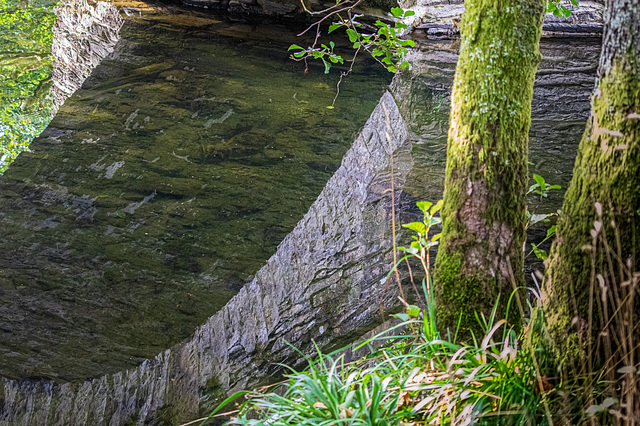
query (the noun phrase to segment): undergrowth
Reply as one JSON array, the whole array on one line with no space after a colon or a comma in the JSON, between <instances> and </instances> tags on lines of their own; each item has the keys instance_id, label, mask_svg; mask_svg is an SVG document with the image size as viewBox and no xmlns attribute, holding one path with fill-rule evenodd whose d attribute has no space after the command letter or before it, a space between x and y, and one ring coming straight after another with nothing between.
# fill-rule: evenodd
<instances>
[{"instance_id":1,"label":"undergrowth","mask_svg":"<svg viewBox=\"0 0 640 426\"><path fill-rule=\"evenodd\" d=\"M587 359L598 358L597 350L607 355L599 366L591 362L580 371L557 368L541 302L543 294L534 288L528 301L518 300L518 291L513 292L507 306L517 305L524 324L510 324L496 316L496 308L487 316L475 315L484 333L459 343L457 331L443 333L437 328L428 250L437 244L439 235L429 236L431 228L440 222L436 215L441 205L423 202L417 204L424 215L423 221L404 225L416 233L410 246L398 248L407 255L399 260L388 276L408 257L417 257L423 270L422 291L425 303L423 309L403 301L406 312L396 315L401 322L357 346L325 354L318 349L315 357L304 356L309 366L303 371L289 370L286 381L271 387L236 393L223 402L201 425L218 416L217 412L229 404L244 399L236 410L224 414L230 425L264 426L323 425L401 426L422 425L523 425L591 424L638 425L640 400L638 359L637 322L633 322L635 305L634 296L640 281L640 275L629 261L619 264L619 274L600 274L593 272L592 297L602 300L596 313L604 326L595 343L587 346ZM621 263L622 258L600 233L591 231L595 242L588 250L604 249ZM369 354L352 362L346 362L347 349L358 350L367 349Z\"/></svg>"}]
</instances>

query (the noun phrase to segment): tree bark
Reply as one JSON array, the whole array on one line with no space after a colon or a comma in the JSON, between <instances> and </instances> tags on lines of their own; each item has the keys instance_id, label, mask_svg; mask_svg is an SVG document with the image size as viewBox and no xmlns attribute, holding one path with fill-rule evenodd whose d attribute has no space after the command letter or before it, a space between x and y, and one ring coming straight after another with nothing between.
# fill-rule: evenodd
<instances>
[{"instance_id":1,"label":"tree bark","mask_svg":"<svg viewBox=\"0 0 640 426\"><path fill-rule=\"evenodd\" d=\"M640 248L640 0L611 0L606 3L602 54L600 60L597 85L592 97L592 111L580 144L571 182L566 194L557 229L557 236L551 250L544 286L544 304L549 326L561 364L581 364L599 332L608 321L601 314L615 318L616 313L609 309L608 313L597 309L612 301L633 299L631 286L622 286L626 275L625 266L636 271L640 270L639 258ZM628 324L633 324L633 317L618 318ZM596 351L592 351L587 360L591 364ZM637 303L631 310L638 314ZM604 287L607 294L601 295Z\"/></svg>"},{"instance_id":2,"label":"tree bark","mask_svg":"<svg viewBox=\"0 0 640 426\"><path fill-rule=\"evenodd\" d=\"M461 330L478 329L475 312L489 313L500 294L499 314L504 315L508 298L515 286L523 286L523 244L525 237L526 213L525 195L528 178L527 154L534 78L540 58L539 42L546 5L546 0L476 0L466 2L461 24L461 50L454 83L448 141L441 245L436 259L435 282L437 313L440 326L451 327L460 323Z\"/></svg>"}]
</instances>

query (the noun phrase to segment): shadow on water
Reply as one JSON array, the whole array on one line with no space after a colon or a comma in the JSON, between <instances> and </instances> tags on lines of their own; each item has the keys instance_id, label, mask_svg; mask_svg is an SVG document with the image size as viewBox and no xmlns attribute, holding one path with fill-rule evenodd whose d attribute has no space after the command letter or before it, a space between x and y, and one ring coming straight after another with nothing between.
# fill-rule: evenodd
<instances>
[{"instance_id":1,"label":"shadow on water","mask_svg":"<svg viewBox=\"0 0 640 426\"><path fill-rule=\"evenodd\" d=\"M47 129L17 159L0 179L0 219L4 231L0 248L0 375L11 378L44 377L63 380L83 379L135 366L190 335L205 319L223 306L265 262L314 201L380 98L391 77L384 72L358 69L343 85L335 110L327 109L335 94L336 75L325 76L317 64L304 74L304 64L289 61L286 49L296 38L292 28L229 22L200 12L145 6L126 9L129 14L113 53L96 68L80 90L67 99Z\"/></svg>"}]
</instances>

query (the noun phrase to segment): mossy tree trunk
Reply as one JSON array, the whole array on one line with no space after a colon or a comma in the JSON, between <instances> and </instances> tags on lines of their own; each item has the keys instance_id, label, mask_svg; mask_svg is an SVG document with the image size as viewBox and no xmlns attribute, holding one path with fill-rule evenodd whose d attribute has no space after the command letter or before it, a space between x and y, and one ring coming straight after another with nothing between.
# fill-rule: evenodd
<instances>
[{"instance_id":1,"label":"mossy tree trunk","mask_svg":"<svg viewBox=\"0 0 640 426\"><path fill-rule=\"evenodd\" d=\"M466 2L461 24L461 48L452 95L451 119L448 139L444 204L442 212L443 230L435 267L435 288L438 320L442 327L456 326L461 315L461 330L479 328L473 312L490 312L497 298L501 293L500 311L502 315L513 286L513 278L518 286L523 285L523 246L526 225L525 198L528 171L527 160L532 97L534 78L540 58L539 42L546 5L546 0L475 0Z\"/></svg>"},{"instance_id":2,"label":"mossy tree trunk","mask_svg":"<svg viewBox=\"0 0 640 426\"><path fill-rule=\"evenodd\" d=\"M580 144L571 182L566 194L557 229L557 236L551 250L544 287L545 292L545 311L561 362L580 365L590 341L604 327L597 311L601 296L600 287L608 287L607 301L611 297L625 299L625 293L631 297L628 286L620 286L625 276L622 265L630 261L631 269L640 270L640 18L640 0L609 0L605 9L605 28L596 89L592 97L592 111ZM633 324L634 319L625 317L622 323ZM619 292L610 286L615 281L620 287ZM605 246L605 240L612 249L608 252Z\"/></svg>"}]
</instances>

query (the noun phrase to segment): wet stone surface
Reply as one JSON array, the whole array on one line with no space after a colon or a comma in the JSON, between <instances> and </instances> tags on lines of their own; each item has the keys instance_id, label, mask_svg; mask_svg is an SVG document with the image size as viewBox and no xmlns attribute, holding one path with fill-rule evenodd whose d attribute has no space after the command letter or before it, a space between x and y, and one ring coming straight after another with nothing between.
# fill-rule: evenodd
<instances>
[{"instance_id":1,"label":"wet stone surface","mask_svg":"<svg viewBox=\"0 0 640 426\"><path fill-rule=\"evenodd\" d=\"M334 97L337 74L325 76L315 64L304 74L304 64L289 61L285 49L297 39L290 28L225 22L200 12L146 8L129 14L114 53L97 67L81 88L61 108L51 124L0 178L0 222L4 231L0 243L0 375L11 378L50 378L62 381L82 379L135 366L190 335L198 325L224 305L265 262L314 201L378 101L390 78L385 72L359 69L343 84L335 109L327 109Z\"/></svg>"}]
</instances>

